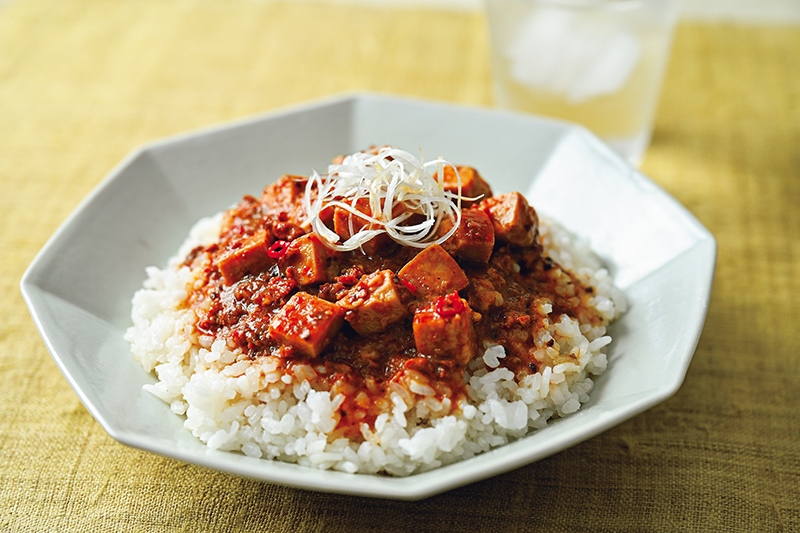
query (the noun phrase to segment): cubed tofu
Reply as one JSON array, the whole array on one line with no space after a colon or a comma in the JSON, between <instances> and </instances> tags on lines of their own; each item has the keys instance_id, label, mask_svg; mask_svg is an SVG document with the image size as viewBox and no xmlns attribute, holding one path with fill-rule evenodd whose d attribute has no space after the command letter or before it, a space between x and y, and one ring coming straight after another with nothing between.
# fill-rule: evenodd
<instances>
[{"instance_id":1,"label":"cubed tofu","mask_svg":"<svg viewBox=\"0 0 800 533\"><path fill-rule=\"evenodd\" d=\"M261 197L261 203L268 208L280 208L288 211L293 209L304 192L307 181L305 177L286 174L265 188Z\"/></svg>"},{"instance_id":2,"label":"cubed tofu","mask_svg":"<svg viewBox=\"0 0 800 533\"><path fill-rule=\"evenodd\" d=\"M334 230L343 243L355 234L365 228L370 229L381 229L376 225L371 223L360 216L356 215L344 208L336 206L333 213L333 222ZM382 233L375 236L368 241L362 244L361 248L366 255L374 257L378 252L391 246L393 241L386 233ZM372 215L369 202L365 197L357 201L355 208L360 212L368 216Z\"/></svg>"},{"instance_id":3,"label":"cubed tofu","mask_svg":"<svg viewBox=\"0 0 800 533\"><path fill-rule=\"evenodd\" d=\"M237 243L237 247L229 249L220 255L217 264L226 284L233 284L248 274L256 274L266 270L276 262L268 256L268 252L271 242L271 237L263 230Z\"/></svg>"},{"instance_id":4,"label":"cubed tofu","mask_svg":"<svg viewBox=\"0 0 800 533\"><path fill-rule=\"evenodd\" d=\"M477 343L473 325L473 313L466 301L458 298L460 309L453 311L452 306L447 307L452 311L444 315L438 312L436 302L417 310L414 315L413 324L413 331L416 347L419 352L437 362L449 361L462 366L468 364L477 353Z\"/></svg>"},{"instance_id":5,"label":"cubed tofu","mask_svg":"<svg viewBox=\"0 0 800 533\"><path fill-rule=\"evenodd\" d=\"M476 209L464 209L461 213L461 220L459 226L451 237L441 245L450 254L455 254L468 261L479 263L487 263L491 256L495 242L494 227L488 215L483 211ZM448 218L440 226L439 234L444 235L453 227L453 220Z\"/></svg>"},{"instance_id":6,"label":"cubed tofu","mask_svg":"<svg viewBox=\"0 0 800 533\"><path fill-rule=\"evenodd\" d=\"M319 356L325 349L343 325L345 310L337 305L304 292L298 292L272 317L269 329L269 335L273 340L287 344L302 354L313 358Z\"/></svg>"},{"instance_id":7,"label":"cubed tofu","mask_svg":"<svg viewBox=\"0 0 800 533\"><path fill-rule=\"evenodd\" d=\"M383 331L391 324L404 318L409 314L406 305L402 302L398 285L399 281L391 270L382 270L363 276L356 285L350 288L337 303L347 310L346 319L357 333L363 336Z\"/></svg>"},{"instance_id":8,"label":"cubed tofu","mask_svg":"<svg viewBox=\"0 0 800 533\"><path fill-rule=\"evenodd\" d=\"M246 228L254 230L253 220L257 217L253 216L261 209L262 205L258 199L246 194L240 203L225 211L222 216L222 221L220 231L220 235L228 235L232 233L235 235L241 235L241 231Z\"/></svg>"},{"instance_id":9,"label":"cubed tofu","mask_svg":"<svg viewBox=\"0 0 800 533\"><path fill-rule=\"evenodd\" d=\"M490 186L480 175L476 169L468 166L456 166L461 182L461 195L465 198L473 198L476 200L462 200L462 207L469 207L474 203L492 196L492 191ZM446 165L443 169L444 176L442 181L445 190L454 193L458 193L458 178L455 171L452 166Z\"/></svg>"},{"instance_id":10,"label":"cubed tofu","mask_svg":"<svg viewBox=\"0 0 800 533\"><path fill-rule=\"evenodd\" d=\"M316 234L310 233L300 237L289 244L285 253L279 260L279 267L300 286L315 285L329 281L329 270L331 266L332 251L324 245Z\"/></svg>"},{"instance_id":11,"label":"cubed tofu","mask_svg":"<svg viewBox=\"0 0 800 533\"><path fill-rule=\"evenodd\" d=\"M512 192L489 198L481 202L478 207L487 213L492 222L497 240L519 246L530 246L536 241L538 233L538 218L535 211L521 194L517 192Z\"/></svg>"},{"instance_id":12,"label":"cubed tofu","mask_svg":"<svg viewBox=\"0 0 800 533\"><path fill-rule=\"evenodd\" d=\"M274 236L280 240L294 240L309 231L310 227L307 215L302 201L308 181L306 177L291 175L284 175L275 182L264 189L261 198L261 208L260 213L264 218Z\"/></svg>"},{"instance_id":13,"label":"cubed tofu","mask_svg":"<svg viewBox=\"0 0 800 533\"><path fill-rule=\"evenodd\" d=\"M467 276L452 256L439 245L434 244L424 249L405 265L398 273L399 278L413 287L410 292L418 299L429 299L458 291L466 287L469 282Z\"/></svg>"}]
</instances>

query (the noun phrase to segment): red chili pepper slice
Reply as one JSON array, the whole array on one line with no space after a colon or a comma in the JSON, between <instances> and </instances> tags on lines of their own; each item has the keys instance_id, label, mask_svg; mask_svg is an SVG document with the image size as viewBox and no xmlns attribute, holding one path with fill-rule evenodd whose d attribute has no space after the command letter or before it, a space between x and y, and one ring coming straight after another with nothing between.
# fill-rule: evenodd
<instances>
[{"instance_id":1,"label":"red chili pepper slice","mask_svg":"<svg viewBox=\"0 0 800 533\"><path fill-rule=\"evenodd\" d=\"M267 252L267 254L270 258L277 259L281 258L286 252L289 245L289 241L282 240L278 240L271 245Z\"/></svg>"},{"instance_id":2,"label":"red chili pepper slice","mask_svg":"<svg viewBox=\"0 0 800 533\"><path fill-rule=\"evenodd\" d=\"M435 312L444 318L449 318L454 316L463 311L464 306L462 301L456 292L455 292L445 296L438 298L435 304Z\"/></svg>"},{"instance_id":3,"label":"red chili pepper slice","mask_svg":"<svg viewBox=\"0 0 800 533\"><path fill-rule=\"evenodd\" d=\"M418 291L418 288L409 282L403 279L400 280L403 286L413 294L417 295Z\"/></svg>"},{"instance_id":4,"label":"red chili pepper slice","mask_svg":"<svg viewBox=\"0 0 800 533\"><path fill-rule=\"evenodd\" d=\"M428 367L429 360L425 357L418 357L407 360L405 364L406 368L419 371L425 371Z\"/></svg>"},{"instance_id":5,"label":"red chili pepper slice","mask_svg":"<svg viewBox=\"0 0 800 533\"><path fill-rule=\"evenodd\" d=\"M358 281L356 277L352 275L344 275L337 278L340 283L347 285L353 285Z\"/></svg>"}]
</instances>

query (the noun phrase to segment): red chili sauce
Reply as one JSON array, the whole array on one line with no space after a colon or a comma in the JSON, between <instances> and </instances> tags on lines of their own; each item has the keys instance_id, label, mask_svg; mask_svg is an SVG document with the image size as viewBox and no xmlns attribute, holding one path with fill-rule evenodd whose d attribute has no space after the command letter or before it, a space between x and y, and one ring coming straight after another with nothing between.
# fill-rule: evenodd
<instances>
[{"instance_id":1,"label":"red chili sauce","mask_svg":"<svg viewBox=\"0 0 800 533\"><path fill-rule=\"evenodd\" d=\"M185 303L197 313L196 332L224 339L248 357L279 356L287 370L299 364L311 365L317 375L312 386L344 395L336 433L349 437L358 436L360 423L372 425L378 414L392 410L387 392L391 383L414 377L436 390L436 398L450 397L452 408L467 394L463 374L471 360L483 354L485 343L505 346L507 355L500 363L520 377L564 360L541 360L541 333L563 314L597 325L603 321L586 303L593 291L541 253L536 213L518 192L493 197L488 185L473 168L459 167L469 179L464 185L465 197L484 196L480 201L464 202L461 225L445 243L422 249L398 245L383 234L353 252L334 252L310 231L303 203L307 179L288 175L266 188L260 200L249 196L225 213L219 243L193 250L184 263L204 273ZM324 222L344 239L363 222L337 207L323 214ZM542 310L543 303L553 306L550 314ZM441 227L442 235L453 225Z\"/></svg>"}]
</instances>

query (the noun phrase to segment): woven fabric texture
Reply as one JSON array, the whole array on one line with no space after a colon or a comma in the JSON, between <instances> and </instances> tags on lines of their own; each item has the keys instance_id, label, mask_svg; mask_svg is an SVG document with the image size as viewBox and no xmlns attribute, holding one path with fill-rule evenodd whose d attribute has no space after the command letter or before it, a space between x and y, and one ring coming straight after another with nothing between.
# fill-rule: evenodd
<instances>
[{"instance_id":1,"label":"woven fabric texture","mask_svg":"<svg viewBox=\"0 0 800 533\"><path fill-rule=\"evenodd\" d=\"M491 105L488 41L482 13L372 7L365 4L220 0L6 0L0 3L0 286L0 514L1 532L216 531L578 531L800 531L800 327L800 27L686 23L679 25L662 93L654 136L641 169L688 208L717 238L720 252L707 322L683 387L668 401L590 440L535 464L418 502L399 502L307 492L235 477L118 445L91 417L52 361L20 297L19 279L42 245L93 187L133 148L152 139L337 93L366 90L474 105Z\"/></svg>"}]
</instances>

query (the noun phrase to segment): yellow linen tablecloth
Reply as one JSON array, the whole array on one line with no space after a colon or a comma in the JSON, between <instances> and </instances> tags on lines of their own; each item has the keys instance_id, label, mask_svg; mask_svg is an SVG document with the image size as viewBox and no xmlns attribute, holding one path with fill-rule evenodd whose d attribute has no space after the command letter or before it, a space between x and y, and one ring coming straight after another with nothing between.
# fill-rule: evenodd
<instances>
[{"instance_id":1,"label":"yellow linen tablecloth","mask_svg":"<svg viewBox=\"0 0 800 533\"><path fill-rule=\"evenodd\" d=\"M717 275L706 325L683 388L670 400L597 437L533 465L418 502L398 502L307 492L235 477L125 447L112 440L87 412L57 369L37 334L19 293L19 278L40 248L78 203L128 151L151 139L344 91L369 90L474 105L491 105L487 41L482 13L383 8L352 4L230 0L0 0L0 272L0 413L0 532L9 531L593 531L800 531L800 327L800 27L680 24L665 83L654 137L642 170L685 205L715 234L719 244Z\"/></svg>"}]
</instances>

